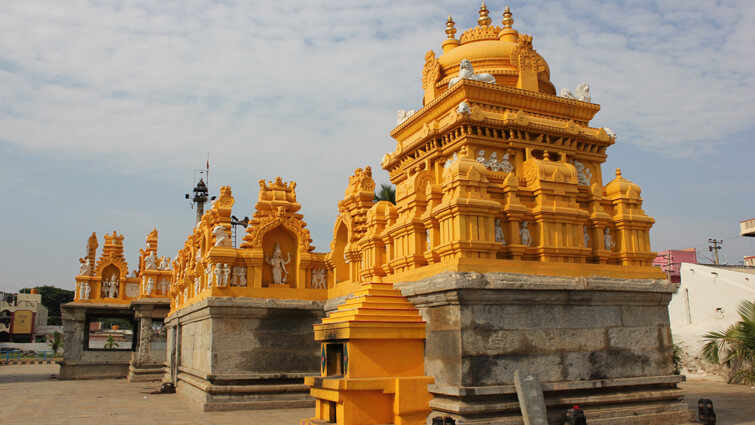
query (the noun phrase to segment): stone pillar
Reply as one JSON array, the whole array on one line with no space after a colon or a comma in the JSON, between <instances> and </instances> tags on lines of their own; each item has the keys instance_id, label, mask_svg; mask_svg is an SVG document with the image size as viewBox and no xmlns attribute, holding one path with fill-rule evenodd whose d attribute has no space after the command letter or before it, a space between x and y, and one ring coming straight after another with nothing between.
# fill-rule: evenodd
<instances>
[{"instance_id":1,"label":"stone pillar","mask_svg":"<svg viewBox=\"0 0 755 425\"><path fill-rule=\"evenodd\" d=\"M167 315L169 308L169 300L160 298L144 298L133 302L131 307L138 322L138 333L136 349L132 354L129 366L128 380L132 382L139 382L158 381L162 380L164 373L164 366L166 355L166 349L160 344L160 348L153 350L152 346L153 340L153 333L152 329L153 319L162 319Z\"/></svg>"}]
</instances>

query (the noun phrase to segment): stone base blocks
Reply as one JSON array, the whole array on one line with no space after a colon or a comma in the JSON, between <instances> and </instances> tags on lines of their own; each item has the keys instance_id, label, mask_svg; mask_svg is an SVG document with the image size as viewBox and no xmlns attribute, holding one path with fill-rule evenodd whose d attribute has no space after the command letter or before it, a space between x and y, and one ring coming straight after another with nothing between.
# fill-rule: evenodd
<instances>
[{"instance_id":1,"label":"stone base blocks","mask_svg":"<svg viewBox=\"0 0 755 425\"><path fill-rule=\"evenodd\" d=\"M676 287L666 281L647 279L623 279L598 277L572 278L500 273L446 272L421 281L400 283L395 286L419 309L427 325L425 372L436 380L429 388L432 395L430 417L451 416L460 424L522 424L522 420L514 384L514 371L535 376L541 382L550 424L563 423L564 411L576 403L583 408L590 424L679 424L688 422L688 414L677 384L684 378L672 374L672 350L667 305Z\"/></svg>"},{"instance_id":2,"label":"stone base blocks","mask_svg":"<svg viewBox=\"0 0 755 425\"><path fill-rule=\"evenodd\" d=\"M315 301L261 299L234 297L210 297L175 312L166 319L168 334L166 368L168 372L165 380L174 383L178 394L194 401L204 411L289 408L314 406L314 400L309 395L303 378L319 373L319 344L315 341L312 326L323 317L323 303Z\"/></svg>"}]
</instances>

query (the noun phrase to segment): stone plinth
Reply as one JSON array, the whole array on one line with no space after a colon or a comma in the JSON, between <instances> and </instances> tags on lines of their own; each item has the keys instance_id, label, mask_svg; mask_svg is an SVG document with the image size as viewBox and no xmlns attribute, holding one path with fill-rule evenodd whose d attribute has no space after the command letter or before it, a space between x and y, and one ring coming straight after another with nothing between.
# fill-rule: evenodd
<instances>
[{"instance_id":1,"label":"stone plinth","mask_svg":"<svg viewBox=\"0 0 755 425\"><path fill-rule=\"evenodd\" d=\"M429 388L435 398L429 403L433 411L429 416L452 416L461 424L521 424L522 420L514 382L514 372L533 375L541 382L550 424L563 423L564 411L576 403L584 409L590 423L599 419L601 424L687 424L688 413L677 385L684 378L672 374L672 350L667 305L677 286L658 280L600 278L567 278L501 273L469 273L449 272L416 282L405 282L396 285L420 310L427 325L425 356L426 373L436 379Z\"/></svg>"},{"instance_id":2,"label":"stone plinth","mask_svg":"<svg viewBox=\"0 0 755 425\"><path fill-rule=\"evenodd\" d=\"M168 340L166 367L168 371L165 380L175 383L178 393L197 402L199 407L205 411L307 407L315 405L303 378L319 374L320 344L314 340L313 325L323 317L323 303L314 301L211 297L181 309L167 318Z\"/></svg>"},{"instance_id":3,"label":"stone plinth","mask_svg":"<svg viewBox=\"0 0 755 425\"><path fill-rule=\"evenodd\" d=\"M129 371L129 360L132 354L132 350L91 350L86 346L87 322L87 316L128 316L132 315L128 305L118 304L90 303L78 303L72 302L61 306L64 334L64 359L60 362L60 371L57 378L62 380L75 379L125 378Z\"/></svg>"},{"instance_id":4,"label":"stone plinth","mask_svg":"<svg viewBox=\"0 0 755 425\"><path fill-rule=\"evenodd\" d=\"M166 298L144 298L132 302L131 307L139 327L136 349L132 354L129 366L128 380L132 382L160 381L163 377L166 354L165 346L166 344L164 336L154 334L152 327L153 320L163 320L169 311L170 301Z\"/></svg>"}]
</instances>

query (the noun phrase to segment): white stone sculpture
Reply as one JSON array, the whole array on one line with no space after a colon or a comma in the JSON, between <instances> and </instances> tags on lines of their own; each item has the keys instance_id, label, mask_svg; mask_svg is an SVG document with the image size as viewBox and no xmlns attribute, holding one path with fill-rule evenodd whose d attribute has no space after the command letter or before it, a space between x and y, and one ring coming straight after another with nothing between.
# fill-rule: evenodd
<instances>
[{"instance_id":1,"label":"white stone sculpture","mask_svg":"<svg viewBox=\"0 0 755 425\"><path fill-rule=\"evenodd\" d=\"M591 170L585 167L580 161L574 160L574 164L577 170L579 184L584 185L589 185L592 177Z\"/></svg>"},{"instance_id":2,"label":"white stone sculpture","mask_svg":"<svg viewBox=\"0 0 755 425\"><path fill-rule=\"evenodd\" d=\"M109 281L105 280L103 283L105 287L106 291L106 298L118 298L119 286L119 280L117 275L113 275Z\"/></svg>"},{"instance_id":3,"label":"white stone sculpture","mask_svg":"<svg viewBox=\"0 0 755 425\"><path fill-rule=\"evenodd\" d=\"M206 287L211 287L212 285L212 277L213 271L212 264L208 263L205 268L204 273L206 277L207 282Z\"/></svg>"},{"instance_id":4,"label":"white stone sculpture","mask_svg":"<svg viewBox=\"0 0 755 425\"><path fill-rule=\"evenodd\" d=\"M87 282L81 282L79 288L79 299L82 300L88 300L91 290L91 288Z\"/></svg>"},{"instance_id":5,"label":"white stone sculpture","mask_svg":"<svg viewBox=\"0 0 755 425\"><path fill-rule=\"evenodd\" d=\"M219 225L214 228L212 233L215 238L215 245L213 246L220 247L232 247L232 242L227 233L225 229L222 225Z\"/></svg>"},{"instance_id":6,"label":"white stone sculpture","mask_svg":"<svg viewBox=\"0 0 755 425\"><path fill-rule=\"evenodd\" d=\"M487 160L485 157L485 150L480 149L478 152L478 155L476 159L478 163L485 165L487 168Z\"/></svg>"},{"instance_id":7,"label":"white stone sculpture","mask_svg":"<svg viewBox=\"0 0 755 425\"><path fill-rule=\"evenodd\" d=\"M532 239L530 233L528 229L528 222L524 221L521 225L520 231L521 243L528 247L532 244Z\"/></svg>"},{"instance_id":8,"label":"white stone sculpture","mask_svg":"<svg viewBox=\"0 0 755 425\"><path fill-rule=\"evenodd\" d=\"M201 289L200 284L201 286L201 278L199 277L195 277L194 280L194 294L196 295L200 293Z\"/></svg>"},{"instance_id":9,"label":"white stone sculpture","mask_svg":"<svg viewBox=\"0 0 755 425\"><path fill-rule=\"evenodd\" d=\"M326 289L326 279L327 273L325 269L317 269L312 271L312 276L311 289Z\"/></svg>"},{"instance_id":10,"label":"white stone sculpture","mask_svg":"<svg viewBox=\"0 0 755 425\"><path fill-rule=\"evenodd\" d=\"M87 258L80 266L80 275L89 275L91 271L90 262L91 261Z\"/></svg>"},{"instance_id":11,"label":"white stone sculpture","mask_svg":"<svg viewBox=\"0 0 755 425\"><path fill-rule=\"evenodd\" d=\"M168 294L167 293L169 285L169 281L167 279L163 278L159 281L158 286L162 295Z\"/></svg>"},{"instance_id":12,"label":"white stone sculpture","mask_svg":"<svg viewBox=\"0 0 755 425\"><path fill-rule=\"evenodd\" d=\"M186 303L188 299L188 288L185 288L183 292L183 302Z\"/></svg>"},{"instance_id":13,"label":"white stone sculpture","mask_svg":"<svg viewBox=\"0 0 755 425\"><path fill-rule=\"evenodd\" d=\"M163 257L159 266L159 270L169 270L171 269L170 262L169 264L170 258L168 257Z\"/></svg>"},{"instance_id":14,"label":"white stone sculpture","mask_svg":"<svg viewBox=\"0 0 755 425\"><path fill-rule=\"evenodd\" d=\"M587 102L591 102L590 87L587 83L582 83L577 86L576 91L576 95L566 88L562 88L560 93L561 97L583 101Z\"/></svg>"},{"instance_id":15,"label":"white stone sculpture","mask_svg":"<svg viewBox=\"0 0 755 425\"><path fill-rule=\"evenodd\" d=\"M200 263L202 259L201 251L199 250L197 250L195 257L195 259L196 263Z\"/></svg>"},{"instance_id":16,"label":"white stone sculpture","mask_svg":"<svg viewBox=\"0 0 755 425\"><path fill-rule=\"evenodd\" d=\"M607 250L611 250L615 247L615 243L612 238L609 228L605 228L604 237L604 241L605 249Z\"/></svg>"},{"instance_id":17,"label":"white stone sculpture","mask_svg":"<svg viewBox=\"0 0 755 425\"><path fill-rule=\"evenodd\" d=\"M458 112L456 113L467 115L471 113L471 110L468 104L464 101L462 101L458 106L456 111Z\"/></svg>"},{"instance_id":18,"label":"white stone sculpture","mask_svg":"<svg viewBox=\"0 0 755 425\"><path fill-rule=\"evenodd\" d=\"M488 169L492 171L498 171L500 167L497 157L497 153L496 152L492 152L489 159L485 164Z\"/></svg>"},{"instance_id":19,"label":"white stone sculpture","mask_svg":"<svg viewBox=\"0 0 755 425\"><path fill-rule=\"evenodd\" d=\"M506 244L504 232L500 222L500 219L496 218L495 221L495 238L496 242L501 244L504 245Z\"/></svg>"},{"instance_id":20,"label":"white stone sculpture","mask_svg":"<svg viewBox=\"0 0 755 425\"><path fill-rule=\"evenodd\" d=\"M217 264L215 268L214 273L216 277L216 287L224 287L228 286L228 283L231 271L228 264Z\"/></svg>"},{"instance_id":21,"label":"white stone sculpture","mask_svg":"<svg viewBox=\"0 0 755 425\"><path fill-rule=\"evenodd\" d=\"M247 269L245 266L236 266L232 268L231 286L247 287L246 277Z\"/></svg>"},{"instance_id":22,"label":"white stone sculpture","mask_svg":"<svg viewBox=\"0 0 755 425\"><path fill-rule=\"evenodd\" d=\"M415 113L415 110L397 110L397 116L396 125L400 124L407 120L408 119Z\"/></svg>"},{"instance_id":23,"label":"white stone sculpture","mask_svg":"<svg viewBox=\"0 0 755 425\"><path fill-rule=\"evenodd\" d=\"M603 129L610 137L615 138L616 138L616 134L611 128L603 127Z\"/></svg>"},{"instance_id":24,"label":"white stone sculpture","mask_svg":"<svg viewBox=\"0 0 755 425\"><path fill-rule=\"evenodd\" d=\"M485 73L475 74L471 62L466 59L462 59L459 65L459 73L458 77L452 78L449 83L449 88L458 82L464 79L483 82L491 84L496 84L495 77L490 74Z\"/></svg>"},{"instance_id":25,"label":"white stone sculpture","mask_svg":"<svg viewBox=\"0 0 755 425\"><path fill-rule=\"evenodd\" d=\"M586 226L583 226L583 230L584 246L585 248L589 248L589 244L590 238L588 230Z\"/></svg>"},{"instance_id":26,"label":"white stone sculpture","mask_svg":"<svg viewBox=\"0 0 755 425\"><path fill-rule=\"evenodd\" d=\"M146 295L151 295L153 291L154 287L154 279L151 277L147 279L145 290Z\"/></svg>"},{"instance_id":27,"label":"white stone sculpture","mask_svg":"<svg viewBox=\"0 0 755 425\"><path fill-rule=\"evenodd\" d=\"M509 160L509 154L505 153L502 157L501 161L499 163L499 167L500 171L507 173L513 172L514 168L510 161Z\"/></svg>"},{"instance_id":28,"label":"white stone sculpture","mask_svg":"<svg viewBox=\"0 0 755 425\"><path fill-rule=\"evenodd\" d=\"M147 257L145 257L145 269L148 270L157 269L157 258L156 253L155 251L151 251Z\"/></svg>"},{"instance_id":29,"label":"white stone sculpture","mask_svg":"<svg viewBox=\"0 0 755 425\"><path fill-rule=\"evenodd\" d=\"M272 270L273 284L285 284L287 279L287 270L285 266L291 261L290 253L288 253L288 261L284 261L282 256L280 246L276 241L274 248L273 256L266 258L266 262L271 266Z\"/></svg>"}]
</instances>

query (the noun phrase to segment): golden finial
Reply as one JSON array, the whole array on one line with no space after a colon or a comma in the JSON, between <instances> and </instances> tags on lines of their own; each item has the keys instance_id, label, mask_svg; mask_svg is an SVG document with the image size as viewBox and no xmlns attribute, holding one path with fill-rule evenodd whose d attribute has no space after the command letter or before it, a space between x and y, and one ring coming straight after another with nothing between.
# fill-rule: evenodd
<instances>
[{"instance_id":1,"label":"golden finial","mask_svg":"<svg viewBox=\"0 0 755 425\"><path fill-rule=\"evenodd\" d=\"M617 167L616 172L616 177L618 178L622 178L622 173L619 167L618 169Z\"/></svg>"},{"instance_id":2,"label":"golden finial","mask_svg":"<svg viewBox=\"0 0 755 425\"><path fill-rule=\"evenodd\" d=\"M454 27L455 23L452 18L449 14L446 24L446 29L445 31L448 36L449 40L454 38L457 31Z\"/></svg>"},{"instance_id":3,"label":"golden finial","mask_svg":"<svg viewBox=\"0 0 755 425\"><path fill-rule=\"evenodd\" d=\"M489 12L484 1L483 1L480 8L479 12L478 25L482 26L486 26L490 25L492 21L490 17L488 16Z\"/></svg>"},{"instance_id":4,"label":"golden finial","mask_svg":"<svg viewBox=\"0 0 755 425\"><path fill-rule=\"evenodd\" d=\"M504 29L507 29L512 28L513 22L514 24L514 19L512 18L512 14L510 10L508 5L507 5L503 14L503 19L502 21Z\"/></svg>"}]
</instances>

